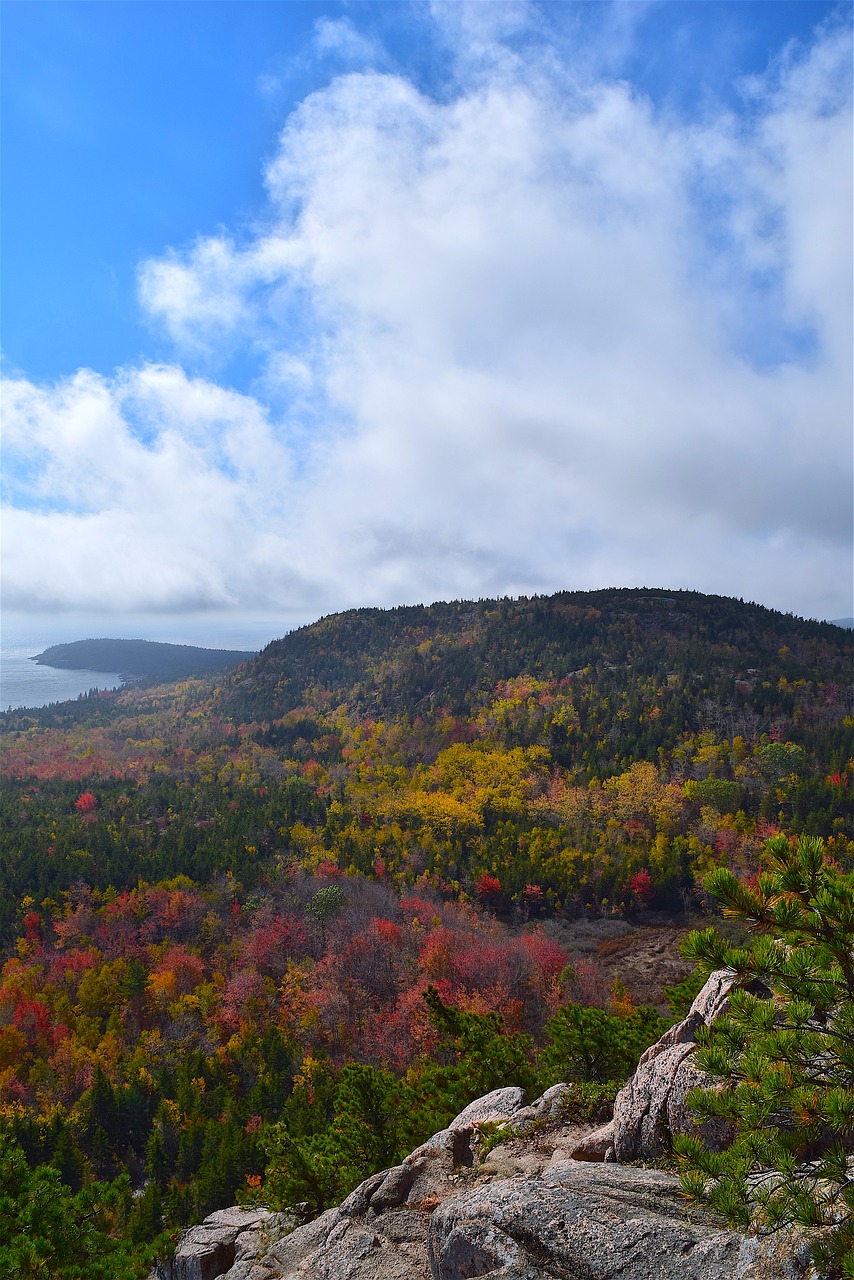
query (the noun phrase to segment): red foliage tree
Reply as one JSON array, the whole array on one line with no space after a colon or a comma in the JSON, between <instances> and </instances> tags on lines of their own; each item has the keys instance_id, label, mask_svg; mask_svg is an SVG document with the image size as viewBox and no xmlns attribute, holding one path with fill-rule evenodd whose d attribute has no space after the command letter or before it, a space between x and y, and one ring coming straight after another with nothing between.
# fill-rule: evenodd
<instances>
[{"instance_id":1,"label":"red foliage tree","mask_svg":"<svg viewBox=\"0 0 854 1280\"><path fill-rule=\"evenodd\" d=\"M648 869L642 868L629 879L629 888L634 901L640 906L644 908L650 907L654 899L655 891L652 876Z\"/></svg>"},{"instance_id":2,"label":"red foliage tree","mask_svg":"<svg viewBox=\"0 0 854 1280\"><path fill-rule=\"evenodd\" d=\"M569 965L569 953L557 942L546 934L540 925L534 931L523 935L521 941L531 959L540 970L545 978L550 979L560 974Z\"/></svg>"},{"instance_id":3,"label":"red foliage tree","mask_svg":"<svg viewBox=\"0 0 854 1280\"><path fill-rule=\"evenodd\" d=\"M378 938L388 945L392 946L396 949L400 949L402 945L402 936L400 928L394 923L388 920L378 918L373 921L374 930Z\"/></svg>"},{"instance_id":4,"label":"red foliage tree","mask_svg":"<svg viewBox=\"0 0 854 1280\"><path fill-rule=\"evenodd\" d=\"M51 1029L51 1018L50 1011L42 1001L21 994L15 1005L12 1018L12 1025L23 1033L31 1049L35 1050L39 1046L43 1053L50 1043L48 1039Z\"/></svg>"},{"instance_id":5,"label":"red foliage tree","mask_svg":"<svg viewBox=\"0 0 854 1280\"><path fill-rule=\"evenodd\" d=\"M247 964L254 966L260 971L271 976L280 977L284 974L289 959L305 955L308 947L308 936L302 921L294 913L283 913L271 918L264 916L260 918L244 945L244 956Z\"/></svg>"},{"instance_id":6,"label":"red foliage tree","mask_svg":"<svg viewBox=\"0 0 854 1280\"><path fill-rule=\"evenodd\" d=\"M38 912L31 910L24 917L23 922L25 933L25 938L28 943L37 943L41 941L42 919Z\"/></svg>"},{"instance_id":7,"label":"red foliage tree","mask_svg":"<svg viewBox=\"0 0 854 1280\"><path fill-rule=\"evenodd\" d=\"M189 994L205 980L205 966L201 958L181 944L176 943L167 947L156 968L157 973L174 973L177 994Z\"/></svg>"},{"instance_id":8,"label":"red foliage tree","mask_svg":"<svg viewBox=\"0 0 854 1280\"><path fill-rule=\"evenodd\" d=\"M253 1027L257 1030L263 1029L268 1021L269 1009L268 997L261 977L254 970L242 969L233 975L227 983L223 993L219 1016L220 1022L229 1033Z\"/></svg>"},{"instance_id":9,"label":"red foliage tree","mask_svg":"<svg viewBox=\"0 0 854 1280\"><path fill-rule=\"evenodd\" d=\"M484 872L478 878L475 885L475 891L478 901L483 908L492 912L499 912L505 904L505 897L499 880L491 874Z\"/></svg>"},{"instance_id":10,"label":"red foliage tree","mask_svg":"<svg viewBox=\"0 0 854 1280\"><path fill-rule=\"evenodd\" d=\"M405 915L412 919L418 919L423 923L428 922L439 913L436 904L416 894L412 894L401 899L400 906Z\"/></svg>"},{"instance_id":11,"label":"red foliage tree","mask_svg":"<svg viewBox=\"0 0 854 1280\"><path fill-rule=\"evenodd\" d=\"M339 878L343 874L337 864L327 858L320 862L315 871L315 876L320 879L326 880Z\"/></svg>"}]
</instances>

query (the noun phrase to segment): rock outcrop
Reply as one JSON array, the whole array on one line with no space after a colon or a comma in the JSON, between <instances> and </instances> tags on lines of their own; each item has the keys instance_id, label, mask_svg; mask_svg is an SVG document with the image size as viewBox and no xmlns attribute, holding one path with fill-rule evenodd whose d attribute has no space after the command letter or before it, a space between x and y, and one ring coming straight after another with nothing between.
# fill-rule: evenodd
<instances>
[{"instance_id":1,"label":"rock outcrop","mask_svg":"<svg viewBox=\"0 0 854 1280\"><path fill-rule=\"evenodd\" d=\"M713 973L694 1001L685 1019L665 1032L659 1040L643 1053L634 1074L616 1097L613 1120L585 1138L573 1153L576 1159L589 1161L613 1158L620 1162L655 1159L669 1152L674 1134L697 1133L712 1148L719 1149L727 1143L729 1134L725 1125L717 1121L700 1122L687 1106L686 1095L695 1086L709 1086L714 1082L692 1064L691 1057L698 1028L709 1024L726 1009L735 976L725 971Z\"/></svg>"},{"instance_id":2,"label":"rock outcrop","mask_svg":"<svg viewBox=\"0 0 854 1280\"><path fill-rule=\"evenodd\" d=\"M708 1025L725 1010L735 978L726 970L712 974L694 1001L685 1020L670 1029L642 1055L634 1074L616 1098L614 1112L614 1153L617 1161L653 1159L669 1152L673 1135L693 1132L701 1136L707 1145L719 1149L728 1141L728 1130L718 1121L708 1121L701 1124L687 1106L686 1095L695 1085L708 1087L715 1082L692 1065L691 1058L697 1031L701 1026Z\"/></svg>"},{"instance_id":3,"label":"rock outcrop","mask_svg":"<svg viewBox=\"0 0 854 1280\"><path fill-rule=\"evenodd\" d=\"M549 1280L804 1280L807 1270L806 1249L792 1240L746 1238L703 1210L688 1210L675 1177L660 1170L619 1164L617 1160L659 1153L669 1134L694 1126L683 1097L692 1083L702 1079L688 1060L695 1030L724 1009L732 979L721 973L709 980L686 1019L646 1052L633 1079L620 1095L614 1121L597 1129L565 1120L566 1085L556 1085L530 1106L521 1088L500 1089L476 1101L397 1166L366 1179L343 1202L314 1221L289 1231L286 1216L243 1210L224 1210L184 1236L172 1267L160 1270L159 1280L387 1280ZM481 1126L506 1121L506 1136L497 1147L483 1141Z\"/></svg>"},{"instance_id":4,"label":"rock outcrop","mask_svg":"<svg viewBox=\"0 0 854 1280\"><path fill-rule=\"evenodd\" d=\"M581 1164L570 1159L561 1161L538 1177L508 1179L497 1185L474 1187L450 1199L431 1216L428 1245L432 1276L439 1280L460 1280L474 1276L500 1276L504 1280L539 1280L546 1276L575 1277L586 1280L644 1280L678 1276L682 1280L731 1280L738 1275L739 1235L701 1218L688 1219L672 1177L657 1171Z\"/></svg>"},{"instance_id":5,"label":"rock outcrop","mask_svg":"<svg viewBox=\"0 0 854 1280\"><path fill-rule=\"evenodd\" d=\"M190 1228L181 1238L180 1245L172 1262L158 1264L151 1280L214 1280L226 1274L231 1276L244 1259L257 1256L268 1249L276 1241L293 1228L294 1220L290 1215L270 1213L266 1210L232 1207L211 1213L200 1225Z\"/></svg>"}]
</instances>

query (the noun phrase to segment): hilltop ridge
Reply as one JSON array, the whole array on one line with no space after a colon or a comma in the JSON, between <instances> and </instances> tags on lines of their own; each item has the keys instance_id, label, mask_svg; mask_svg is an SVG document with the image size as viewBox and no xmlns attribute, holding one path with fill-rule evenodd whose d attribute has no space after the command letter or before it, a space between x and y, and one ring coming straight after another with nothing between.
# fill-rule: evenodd
<instances>
[{"instance_id":1,"label":"hilltop ridge","mask_svg":"<svg viewBox=\"0 0 854 1280\"><path fill-rule=\"evenodd\" d=\"M816 674L845 683L851 677L851 634L830 623L805 620L741 600L689 591L621 588L510 599L444 602L387 609L363 608L326 616L271 643L230 678L222 696L222 709L237 720L269 720L322 693L327 703L342 702L368 716L424 715L439 707L466 717L490 697L497 683L521 677L558 682L576 677L609 682L615 672L631 673L631 682L677 675L681 689L693 695L701 682L712 685L727 677L729 697L735 679L746 685L811 678Z\"/></svg>"}]
</instances>

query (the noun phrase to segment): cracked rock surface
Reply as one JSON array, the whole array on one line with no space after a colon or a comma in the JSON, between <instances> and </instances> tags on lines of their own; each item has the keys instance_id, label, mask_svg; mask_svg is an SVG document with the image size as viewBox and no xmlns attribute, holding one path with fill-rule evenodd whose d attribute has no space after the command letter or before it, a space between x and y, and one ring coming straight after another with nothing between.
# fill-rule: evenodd
<instances>
[{"instance_id":1,"label":"cracked rock surface","mask_svg":"<svg viewBox=\"0 0 854 1280\"><path fill-rule=\"evenodd\" d=\"M744 1237L701 1210L688 1210L674 1175L659 1170L622 1164L620 1160L650 1158L665 1150L671 1134L694 1124L683 1095L698 1074L689 1062L695 1030L725 1007L730 981L725 974L714 974L701 992L686 1019L646 1051L632 1080L619 1095L614 1122L597 1127L566 1122L561 1104L568 1086L556 1085L530 1106L521 1088L498 1089L473 1103L399 1165L369 1177L340 1204L312 1222L291 1230L287 1215L236 1209L220 1211L184 1235L173 1264L158 1271L157 1280L365 1280L689 1280L806 1280L808 1260L803 1245L778 1235L765 1240ZM490 1150L479 1137L479 1124L506 1121L507 1139Z\"/></svg>"},{"instance_id":2,"label":"cracked rock surface","mask_svg":"<svg viewBox=\"0 0 854 1280\"><path fill-rule=\"evenodd\" d=\"M448 1201L431 1218L428 1246L433 1276L445 1280L462 1280L466 1277L487 1276L509 1280L536 1280L547 1275L588 1280L647 1280L678 1276L682 1280L733 1280L741 1243L738 1234L689 1219L678 1200L673 1178L656 1171L621 1168L613 1163L596 1166L568 1161L543 1176L527 1179L513 1178L490 1188L475 1188Z\"/></svg>"}]
</instances>

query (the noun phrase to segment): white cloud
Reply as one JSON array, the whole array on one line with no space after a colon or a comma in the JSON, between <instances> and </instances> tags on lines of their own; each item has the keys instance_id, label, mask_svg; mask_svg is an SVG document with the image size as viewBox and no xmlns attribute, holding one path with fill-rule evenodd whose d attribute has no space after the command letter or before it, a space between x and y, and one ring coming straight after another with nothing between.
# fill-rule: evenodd
<instances>
[{"instance_id":1,"label":"white cloud","mask_svg":"<svg viewBox=\"0 0 854 1280\"><path fill-rule=\"evenodd\" d=\"M338 71L350 69L383 68L390 62L386 50L378 40L360 31L348 17L332 19L324 15L315 21L310 39L306 47L295 55L290 49L287 57L280 59L278 71L266 71L257 78L257 88L260 94L272 104L284 97L288 84L296 73L307 74L332 68Z\"/></svg>"},{"instance_id":2,"label":"white cloud","mask_svg":"<svg viewBox=\"0 0 854 1280\"><path fill-rule=\"evenodd\" d=\"M178 368L149 366L107 381L85 370L54 390L40 390L23 381L5 383L3 414L7 466L13 467L15 456L36 457L39 463L29 480L20 478L18 502L4 511L4 602L11 608L137 609L227 608L245 604L259 594L264 601L292 584L288 565L268 565L261 528L265 520L283 521L291 497L290 454L274 437L257 402L209 383L189 379Z\"/></svg>"},{"instance_id":3,"label":"white cloud","mask_svg":"<svg viewBox=\"0 0 854 1280\"><path fill-rule=\"evenodd\" d=\"M17 603L126 602L127 608L297 608L307 616L344 605L630 583L715 590L809 613L850 613L851 449L851 115L848 35L831 31L753 86L750 112L689 125L661 117L625 83L577 78L549 52L511 57L482 14L488 8L518 31L521 6L452 6L441 13L449 38L479 42L478 70L454 99L437 103L399 76L350 73L305 100L288 122L267 173L270 204L263 230L243 245L220 235L142 266L141 301L180 345L227 355L242 343L267 353L256 400L159 366L124 372L108 383L84 372L51 391L16 383L6 428L23 476L6 519L6 589ZM350 24L328 23L317 39L347 44Z\"/></svg>"},{"instance_id":4,"label":"white cloud","mask_svg":"<svg viewBox=\"0 0 854 1280\"><path fill-rule=\"evenodd\" d=\"M368 64L374 61L385 61L380 46L360 32L348 18L331 19L324 16L315 22L313 37L313 47L318 56L331 56L348 63Z\"/></svg>"}]
</instances>

